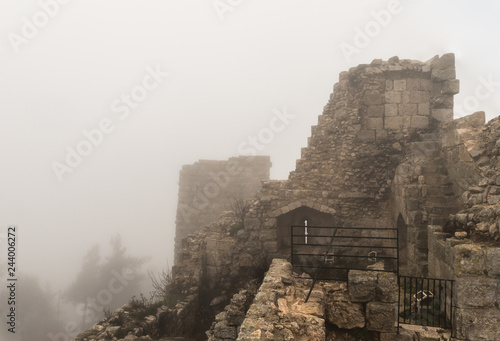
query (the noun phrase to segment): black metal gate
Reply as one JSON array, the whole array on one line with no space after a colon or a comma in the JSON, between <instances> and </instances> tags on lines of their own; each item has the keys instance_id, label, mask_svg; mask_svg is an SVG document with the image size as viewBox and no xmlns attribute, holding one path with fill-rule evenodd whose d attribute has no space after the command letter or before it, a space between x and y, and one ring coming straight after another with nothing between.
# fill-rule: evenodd
<instances>
[{"instance_id":1,"label":"black metal gate","mask_svg":"<svg viewBox=\"0 0 500 341\"><path fill-rule=\"evenodd\" d=\"M319 280L336 280L347 281L348 270L360 270L383 271L398 273L399 269L398 254L398 231L394 228L331 227L309 226L291 226L291 263L295 271L299 273L304 272Z\"/></svg>"},{"instance_id":2,"label":"black metal gate","mask_svg":"<svg viewBox=\"0 0 500 341\"><path fill-rule=\"evenodd\" d=\"M453 298L454 282L453 280L399 276L399 293L398 316L398 326L401 324L407 324L437 327L452 330Z\"/></svg>"}]
</instances>

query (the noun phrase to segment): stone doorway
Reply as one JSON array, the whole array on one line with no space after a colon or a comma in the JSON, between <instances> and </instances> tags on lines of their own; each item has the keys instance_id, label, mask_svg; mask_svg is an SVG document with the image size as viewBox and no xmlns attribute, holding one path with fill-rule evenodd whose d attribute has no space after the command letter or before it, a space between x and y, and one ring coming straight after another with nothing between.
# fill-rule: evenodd
<instances>
[{"instance_id":1,"label":"stone doorway","mask_svg":"<svg viewBox=\"0 0 500 341\"><path fill-rule=\"evenodd\" d=\"M329 213L325 213L307 206L301 206L287 213L280 215L277 219L277 227L278 249L286 252L290 251L291 241L290 229L292 225L301 226L305 226L306 221L308 226L335 226L335 220L333 215ZM304 230L304 241L305 239L305 228Z\"/></svg>"}]
</instances>

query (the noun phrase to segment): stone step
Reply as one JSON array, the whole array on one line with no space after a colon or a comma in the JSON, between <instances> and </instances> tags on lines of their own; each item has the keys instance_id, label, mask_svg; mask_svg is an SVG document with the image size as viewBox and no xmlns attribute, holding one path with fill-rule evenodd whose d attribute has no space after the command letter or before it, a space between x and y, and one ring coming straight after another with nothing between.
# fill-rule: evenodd
<instances>
[{"instance_id":1,"label":"stone step","mask_svg":"<svg viewBox=\"0 0 500 341\"><path fill-rule=\"evenodd\" d=\"M411 325L406 325L400 325L399 334L397 340L404 341L447 341L452 340L450 331L442 329L442 328Z\"/></svg>"}]
</instances>

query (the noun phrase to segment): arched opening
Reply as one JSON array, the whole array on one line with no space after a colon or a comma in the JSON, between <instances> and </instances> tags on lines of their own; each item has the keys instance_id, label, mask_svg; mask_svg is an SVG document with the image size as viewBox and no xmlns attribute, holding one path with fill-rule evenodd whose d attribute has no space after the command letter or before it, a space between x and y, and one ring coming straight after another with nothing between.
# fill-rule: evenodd
<instances>
[{"instance_id":1,"label":"arched opening","mask_svg":"<svg viewBox=\"0 0 500 341\"><path fill-rule=\"evenodd\" d=\"M400 213L397 219L398 238L399 248L399 263L400 269L404 269L407 265L408 259L408 227L404 219Z\"/></svg>"},{"instance_id":2,"label":"arched opening","mask_svg":"<svg viewBox=\"0 0 500 341\"><path fill-rule=\"evenodd\" d=\"M301 233L297 229L294 234L303 233L304 236L302 241L305 245L309 242L308 237L313 233L320 233L319 229L314 232L306 228L309 226L333 226L334 222L334 219L332 214L322 212L306 206L302 206L280 216L277 219L277 228L278 248L281 250L289 250L291 245L291 239L290 230L292 225L299 226L305 226ZM299 239L295 239L296 243Z\"/></svg>"}]
</instances>

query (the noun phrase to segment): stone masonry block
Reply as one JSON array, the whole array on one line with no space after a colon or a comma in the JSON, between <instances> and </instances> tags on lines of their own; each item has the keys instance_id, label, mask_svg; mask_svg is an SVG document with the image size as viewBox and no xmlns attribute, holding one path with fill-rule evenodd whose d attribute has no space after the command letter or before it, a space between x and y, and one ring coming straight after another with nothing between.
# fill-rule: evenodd
<instances>
[{"instance_id":1,"label":"stone masonry block","mask_svg":"<svg viewBox=\"0 0 500 341\"><path fill-rule=\"evenodd\" d=\"M402 91L406 90L406 80L404 79L402 80L394 80L393 89L396 91Z\"/></svg>"},{"instance_id":2,"label":"stone masonry block","mask_svg":"<svg viewBox=\"0 0 500 341\"><path fill-rule=\"evenodd\" d=\"M368 322L367 327L368 330L383 332L393 332L396 319L396 307L394 303L369 302L367 303L366 312Z\"/></svg>"},{"instance_id":3,"label":"stone masonry block","mask_svg":"<svg viewBox=\"0 0 500 341\"><path fill-rule=\"evenodd\" d=\"M453 119L453 110L451 109L432 109L431 112L431 117L441 122L451 122Z\"/></svg>"},{"instance_id":4,"label":"stone masonry block","mask_svg":"<svg viewBox=\"0 0 500 341\"><path fill-rule=\"evenodd\" d=\"M418 110L417 114L421 116L429 116L430 112L430 107L429 103L421 103L419 104L418 105Z\"/></svg>"},{"instance_id":5,"label":"stone masonry block","mask_svg":"<svg viewBox=\"0 0 500 341\"><path fill-rule=\"evenodd\" d=\"M455 270L455 274L458 275L469 274L480 275L484 274L484 272L486 265L486 255L484 251L480 246L469 244L461 244L453 247L452 251L453 263Z\"/></svg>"},{"instance_id":6,"label":"stone masonry block","mask_svg":"<svg viewBox=\"0 0 500 341\"><path fill-rule=\"evenodd\" d=\"M399 110L401 115L406 116L417 115L418 111L418 107L417 104L400 104L399 106Z\"/></svg>"},{"instance_id":7,"label":"stone masonry block","mask_svg":"<svg viewBox=\"0 0 500 341\"><path fill-rule=\"evenodd\" d=\"M398 115L398 105L396 104L386 104L385 107L385 116L388 117L393 117Z\"/></svg>"},{"instance_id":8,"label":"stone masonry block","mask_svg":"<svg viewBox=\"0 0 500 341\"><path fill-rule=\"evenodd\" d=\"M411 92L409 91L404 91L402 94L402 103L406 104L410 103L410 98Z\"/></svg>"},{"instance_id":9,"label":"stone masonry block","mask_svg":"<svg viewBox=\"0 0 500 341\"><path fill-rule=\"evenodd\" d=\"M371 271L367 271L351 270L348 274L348 285L349 297L352 302L367 302L372 301L376 298L377 276L377 272Z\"/></svg>"},{"instance_id":10,"label":"stone masonry block","mask_svg":"<svg viewBox=\"0 0 500 341\"><path fill-rule=\"evenodd\" d=\"M443 69L454 68L455 66L455 57L453 53L448 53L433 61L432 64L433 69Z\"/></svg>"},{"instance_id":11,"label":"stone masonry block","mask_svg":"<svg viewBox=\"0 0 500 341\"><path fill-rule=\"evenodd\" d=\"M420 82L420 90L429 91L433 90L432 89L433 84L431 80L429 79L421 79Z\"/></svg>"},{"instance_id":12,"label":"stone masonry block","mask_svg":"<svg viewBox=\"0 0 500 341\"><path fill-rule=\"evenodd\" d=\"M436 96L432 98L432 102L434 109L443 108L453 108L454 100L453 95L449 94L444 94L442 95Z\"/></svg>"},{"instance_id":13,"label":"stone masonry block","mask_svg":"<svg viewBox=\"0 0 500 341\"><path fill-rule=\"evenodd\" d=\"M365 122L365 128L368 129L373 130L382 129L383 127L383 118L381 117L379 118L367 118Z\"/></svg>"},{"instance_id":14,"label":"stone masonry block","mask_svg":"<svg viewBox=\"0 0 500 341\"><path fill-rule=\"evenodd\" d=\"M406 83L406 90L410 90L408 91L415 90L421 90L420 86L421 82L421 79L415 78L411 78L413 79L408 79Z\"/></svg>"},{"instance_id":15,"label":"stone masonry block","mask_svg":"<svg viewBox=\"0 0 500 341\"><path fill-rule=\"evenodd\" d=\"M426 91L411 91L410 96L410 103L426 103L430 101L430 92Z\"/></svg>"},{"instance_id":16,"label":"stone masonry block","mask_svg":"<svg viewBox=\"0 0 500 341\"><path fill-rule=\"evenodd\" d=\"M393 90L393 80L386 80L386 91L388 91Z\"/></svg>"},{"instance_id":17,"label":"stone masonry block","mask_svg":"<svg viewBox=\"0 0 500 341\"><path fill-rule=\"evenodd\" d=\"M377 106L372 106L368 107L367 112L367 116L370 117L383 117L385 109L384 111L384 105L375 105Z\"/></svg>"},{"instance_id":18,"label":"stone masonry block","mask_svg":"<svg viewBox=\"0 0 500 341\"><path fill-rule=\"evenodd\" d=\"M402 93L398 91L386 91L385 94L385 102L388 103L401 103L402 97Z\"/></svg>"},{"instance_id":19,"label":"stone masonry block","mask_svg":"<svg viewBox=\"0 0 500 341\"><path fill-rule=\"evenodd\" d=\"M393 273L387 272L378 272L377 277L378 281L376 290L377 298L380 301L390 303L396 302L397 298L398 291L397 280L397 275Z\"/></svg>"},{"instance_id":20,"label":"stone masonry block","mask_svg":"<svg viewBox=\"0 0 500 341\"><path fill-rule=\"evenodd\" d=\"M402 116L399 116L395 117L386 117L385 120L385 124L384 128L387 129L391 129L398 130L402 129L403 125L403 118Z\"/></svg>"},{"instance_id":21,"label":"stone masonry block","mask_svg":"<svg viewBox=\"0 0 500 341\"><path fill-rule=\"evenodd\" d=\"M427 128L429 124L429 121L428 117L422 116L412 116L411 119L411 123L410 127L416 129L420 129Z\"/></svg>"},{"instance_id":22,"label":"stone masonry block","mask_svg":"<svg viewBox=\"0 0 500 341\"><path fill-rule=\"evenodd\" d=\"M449 67L451 68L443 69L432 69L431 74L431 79L434 81L444 81L451 80L456 78L456 71L454 67Z\"/></svg>"},{"instance_id":23,"label":"stone masonry block","mask_svg":"<svg viewBox=\"0 0 500 341\"><path fill-rule=\"evenodd\" d=\"M498 281L492 278L488 278L484 276L477 276L475 277L459 277L456 281L456 305L461 308L472 307L494 307L494 303L497 301Z\"/></svg>"},{"instance_id":24,"label":"stone masonry block","mask_svg":"<svg viewBox=\"0 0 500 341\"><path fill-rule=\"evenodd\" d=\"M459 84L459 80L455 79L451 80L450 80L443 82L442 87L442 93L445 94L458 94L459 92L460 87Z\"/></svg>"},{"instance_id":25,"label":"stone masonry block","mask_svg":"<svg viewBox=\"0 0 500 341\"><path fill-rule=\"evenodd\" d=\"M364 95L364 104L368 105L369 106L374 105L378 105L383 104L383 97L381 93L377 92L366 92Z\"/></svg>"},{"instance_id":26,"label":"stone masonry block","mask_svg":"<svg viewBox=\"0 0 500 341\"><path fill-rule=\"evenodd\" d=\"M411 118L411 116L406 115L404 116L403 117L403 128L406 129L410 128Z\"/></svg>"},{"instance_id":27,"label":"stone masonry block","mask_svg":"<svg viewBox=\"0 0 500 341\"><path fill-rule=\"evenodd\" d=\"M487 250L486 255L486 270L488 271L488 275L491 276L500 276L500 248L496 247L498 248L491 248ZM499 299L500 301L500 296Z\"/></svg>"},{"instance_id":28,"label":"stone masonry block","mask_svg":"<svg viewBox=\"0 0 500 341\"><path fill-rule=\"evenodd\" d=\"M461 340L499 340L498 336L500 335L500 310L497 308L482 309L456 308L455 312L454 327L456 331L455 337Z\"/></svg>"}]
</instances>

